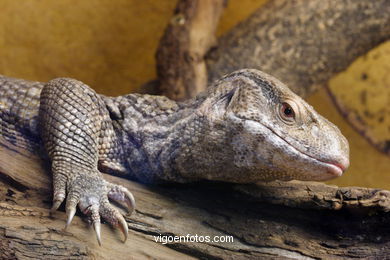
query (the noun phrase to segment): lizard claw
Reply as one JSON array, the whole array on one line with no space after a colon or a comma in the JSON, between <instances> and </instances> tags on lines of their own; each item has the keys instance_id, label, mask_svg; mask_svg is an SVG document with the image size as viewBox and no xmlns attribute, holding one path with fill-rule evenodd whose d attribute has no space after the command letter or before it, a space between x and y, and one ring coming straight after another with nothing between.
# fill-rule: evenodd
<instances>
[{"instance_id":1,"label":"lizard claw","mask_svg":"<svg viewBox=\"0 0 390 260\"><path fill-rule=\"evenodd\" d=\"M67 223L66 221L65 230L70 225L76 212L76 207L79 202L79 197L77 193L78 192L71 192L68 196L66 203Z\"/></svg>"},{"instance_id":2,"label":"lizard claw","mask_svg":"<svg viewBox=\"0 0 390 260\"><path fill-rule=\"evenodd\" d=\"M89 206L85 211L86 214L90 214L90 217L92 221L93 226L95 230L96 236L99 246L101 246L101 235L100 237L101 225L100 221L99 206L96 204L92 204L94 205Z\"/></svg>"},{"instance_id":3,"label":"lizard claw","mask_svg":"<svg viewBox=\"0 0 390 260\"><path fill-rule=\"evenodd\" d=\"M84 214L89 215L90 217L90 221L92 224L94 228L96 236L99 246L101 246L102 245L101 240L101 225L100 218L99 207L98 203L96 203L86 207L82 210ZM79 205L80 209L82 209L85 204L82 203L82 201Z\"/></svg>"},{"instance_id":4,"label":"lizard claw","mask_svg":"<svg viewBox=\"0 0 390 260\"><path fill-rule=\"evenodd\" d=\"M65 177L61 175L56 173L55 175L54 173L53 184L53 192L54 190L53 199L53 204L51 209L51 213L54 213L60 206L64 200L66 196L66 192L65 190L66 184Z\"/></svg>"},{"instance_id":5,"label":"lizard claw","mask_svg":"<svg viewBox=\"0 0 390 260\"><path fill-rule=\"evenodd\" d=\"M131 192L130 193L127 189L123 188L124 189L123 192L125 196L125 199L124 200L126 204L128 207L128 213L130 214L134 211L135 207L135 201L134 197Z\"/></svg>"},{"instance_id":6,"label":"lizard claw","mask_svg":"<svg viewBox=\"0 0 390 260\"><path fill-rule=\"evenodd\" d=\"M97 240L99 244L99 246L102 246L102 241L100 235L100 222L97 222L93 223L93 228L95 229L96 237Z\"/></svg>"},{"instance_id":7,"label":"lizard claw","mask_svg":"<svg viewBox=\"0 0 390 260\"><path fill-rule=\"evenodd\" d=\"M102 244L101 241L101 225L100 221L98 222L94 222L93 225L95 230L96 236L99 246L103 245Z\"/></svg>"},{"instance_id":8,"label":"lizard claw","mask_svg":"<svg viewBox=\"0 0 390 260\"><path fill-rule=\"evenodd\" d=\"M126 207L129 214L130 214L134 211L135 207L135 201L134 197L130 191L124 187L119 185L108 183L107 182L109 190L108 194L108 198L113 200L121 204L125 204Z\"/></svg>"},{"instance_id":9,"label":"lizard claw","mask_svg":"<svg viewBox=\"0 0 390 260\"><path fill-rule=\"evenodd\" d=\"M53 203L53 205L50 211L52 213L53 213L59 208L62 203L62 200L55 200Z\"/></svg>"},{"instance_id":10,"label":"lizard claw","mask_svg":"<svg viewBox=\"0 0 390 260\"><path fill-rule=\"evenodd\" d=\"M76 208L74 207L73 207L68 210L67 211L67 221L65 227L66 230L67 228L70 224L71 223L76 212Z\"/></svg>"},{"instance_id":11,"label":"lizard claw","mask_svg":"<svg viewBox=\"0 0 390 260\"><path fill-rule=\"evenodd\" d=\"M119 220L118 218L119 223L118 224L120 229L124 236L123 244L124 243L125 243L128 237L128 227L127 223L121 214L120 216L119 214Z\"/></svg>"}]
</instances>

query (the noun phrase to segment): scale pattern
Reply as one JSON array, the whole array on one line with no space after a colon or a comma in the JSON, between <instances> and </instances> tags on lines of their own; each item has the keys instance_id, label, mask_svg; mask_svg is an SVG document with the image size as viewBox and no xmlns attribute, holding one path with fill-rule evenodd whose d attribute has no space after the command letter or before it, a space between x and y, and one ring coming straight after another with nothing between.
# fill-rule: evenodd
<instances>
[{"instance_id":1,"label":"scale pattern","mask_svg":"<svg viewBox=\"0 0 390 260\"><path fill-rule=\"evenodd\" d=\"M115 173L147 183L170 182L188 182L200 180L213 180L240 183L252 183L263 180L326 180L341 175L349 165L349 144L337 127L314 111L314 109L281 82L271 76L256 70L245 69L231 73L218 80L204 93L184 103L179 103L160 96L133 94L117 97L100 96L91 88L79 81L67 78L54 79L45 84L0 76L0 145L10 144L33 151L44 146L43 154L49 156L53 178L53 210L57 209L65 199L69 225L78 206L90 219L95 229L98 240L100 244L100 216L121 229L126 239L127 235L127 223L117 209L111 206L109 199L119 202L131 212L135 206L133 195L124 187L109 183L103 179L101 172Z\"/></svg>"}]
</instances>

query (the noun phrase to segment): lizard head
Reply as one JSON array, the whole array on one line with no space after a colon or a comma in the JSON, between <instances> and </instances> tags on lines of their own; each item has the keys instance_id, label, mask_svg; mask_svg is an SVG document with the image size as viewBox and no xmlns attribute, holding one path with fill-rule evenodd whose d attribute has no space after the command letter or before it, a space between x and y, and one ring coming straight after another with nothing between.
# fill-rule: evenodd
<instances>
[{"instance_id":1,"label":"lizard head","mask_svg":"<svg viewBox=\"0 0 390 260\"><path fill-rule=\"evenodd\" d=\"M240 179L253 181L271 179L288 180L292 179L303 180L327 180L342 175L349 165L349 147L348 142L337 127L319 114L307 103L301 98L295 94L285 85L275 78L260 71L246 69L234 72L220 79L210 91L214 101L211 107L213 111L212 116L209 120L214 124L220 125L229 141L225 143L232 152L231 157L233 172L239 172L240 177L231 176L232 181L240 182ZM217 175L209 179L218 179Z\"/></svg>"}]
</instances>

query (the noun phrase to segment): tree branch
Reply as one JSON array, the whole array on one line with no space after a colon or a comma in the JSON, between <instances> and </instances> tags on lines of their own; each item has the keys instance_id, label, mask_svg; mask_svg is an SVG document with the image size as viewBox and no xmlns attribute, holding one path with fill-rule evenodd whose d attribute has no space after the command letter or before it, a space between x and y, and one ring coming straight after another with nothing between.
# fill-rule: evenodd
<instances>
[{"instance_id":1,"label":"tree branch","mask_svg":"<svg viewBox=\"0 0 390 260\"><path fill-rule=\"evenodd\" d=\"M205 89L207 84L217 79L223 75L242 68L256 68L273 75L289 85L297 94L306 97L329 80L334 74L347 68L351 62L385 40L390 39L390 6L386 0L369 1L365 0L304 0L300 1L280 0L273 0L257 10L248 18L219 39L218 44L205 58L204 54L214 41L214 30L218 20L209 18L210 27L199 39L206 43L199 50L192 51L190 43L199 43L199 41L191 41L189 36L198 33L198 27L189 25L198 10L189 4L200 2L180 0L173 21L185 21L182 26L177 22L169 25L161 41L157 56L158 71L161 93L173 99L180 100L193 96ZM219 8L213 17L218 19L223 1L219 1ZM208 4L208 10L216 6L205 0ZM205 60L207 64L207 71L203 66Z\"/></svg>"},{"instance_id":2,"label":"tree branch","mask_svg":"<svg viewBox=\"0 0 390 260\"><path fill-rule=\"evenodd\" d=\"M256 68L271 74L287 84L298 94L305 97L327 82L334 74L347 68L351 62L385 40L390 39L390 6L387 0L370 1L364 0L342 0L338 1L326 0L304 0L300 1L280 0L272 0L221 38L217 48L210 53L207 60L209 77L209 81L213 81L222 75L241 68Z\"/></svg>"},{"instance_id":3,"label":"tree branch","mask_svg":"<svg viewBox=\"0 0 390 260\"><path fill-rule=\"evenodd\" d=\"M160 93L177 100L183 100L191 97L204 90L207 85L207 72L204 57L208 50L216 44L215 32L220 16L225 5L225 0L184 0L179 1L173 16L161 40L156 55L158 76L160 83L159 87Z\"/></svg>"}]
</instances>

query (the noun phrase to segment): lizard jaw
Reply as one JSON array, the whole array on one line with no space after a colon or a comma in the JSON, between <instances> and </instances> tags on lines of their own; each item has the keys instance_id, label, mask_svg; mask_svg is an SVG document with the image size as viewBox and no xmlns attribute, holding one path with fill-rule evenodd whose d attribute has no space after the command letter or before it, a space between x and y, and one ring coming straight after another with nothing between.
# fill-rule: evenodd
<instances>
[{"instance_id":1,"label":"lizard jaw","mask_svg":"<svg viewBox=\"0 0 390 260\"><path fill-rule=\"evenodd\" d=\"M327 169L328 173L331 174L332 177L329 178L334 178L342 176L342 175L348 166L346 165L348 164L337 163L327 162L319 160L313 157L310 157L316 160L322 164L324 164Z\"/></svg>"},{"instance_id":2,"label":"lizard jaw","mask_svg":"<svg viewBox=\"0 0 390 260\"><path fill-rule=\"evenodd\" d=\"M298 152L316 161L321 165L322 165L326 168L328 173L331 175L328 179L330 179L342 176L342 175L349 166L349 160L347 157L341 156L336 159L332 161L328 161L322 160L311 155L301 150L296 147L291 143L265 124L261 124L270 130L273 134L277 136L287 144Z\"/></svg>"},{"instance_id":3,"label":"lizard jaw","mask_svg":"<svg viewBox=\"0 0 390 260\"><path fill-rule=\"evenodd\" d=\"M278 136L297 151L302 154L303 154L312 159L313 159L324 166L327 170L329 174L331 174L330 178L334 178L342 176L342 175L346 170L349 166L349 161L350 160L345 157L341 157L337 158L337 161L327 161L316 158L309 154L298 149L286 140L275 133Z\"/></svg>"},{"instance_id":4,"label":"lizard jaw","mask_svg":"<svg viewBox=\"0 0 390 260\"><path fill-rule=\"evenodd\" d=\"M271 133L282 141L286 145L296 153L300 154L308 160L312 162L318 169L322 169L324 172L322 176L317 176L316 181L324 181L332 179L341 176L346 169L348 168L349 164L349 160L347 156L341 155L334 159L330 161L317 158L303 151L284 138L271 128L267 126L267 125L257 121L245 118L238 117L239 119L259 125L268 129Z\"/></svg>"},{"instance_id":5,"label":"lizard jaw","mask_svg":"<svg viewBox=\"0 0 390 260\"><path fill-rule=\"evenodd\" d=\"M340 157L336 159L333 161L328 161L322 160L311 155L297 148L285 139L278 135L278 134L271 130L272 132L284 141L290 146L300 153L316 161L325 168L330 175L327 179L331 179L342 176L342 175L348 167L349 165L349 159L345 157Z\"/></svg>"},{"instance_id":6,"label":"lizard jaw","mask_svg":"<svg viewBox=\"0 0 390 260\"><path fill-rule=\"evenodd\" d=\"M323 161L316 159L319 161L325 164L328 168L328 172L335 176L336 177L340 177L346 170L349 166L349 160L345 158L341 158L338 162L329 162Z\"/></svg>"},{"instance_id":7,"label":"lizard jaw","mask_svg":"<svg viewBox=\"0 0 390 260\"><path fill-rule=\"evenodd\" d=\"M346 170L349 166L349 159L345 157L340 157L333 161L327 161L319 159L305 152L304 152L297 148L286 140L278 135L279 137L296 150L301 153L313 159L321 164L326 168L328 172L332 176L329 178L334 178L342 176L342 175Z\"/></svg>"},{"instance_id":8,"label":"lizard jaw","mask_svg":"<svg viewBox=\"0 0 390 260\"><path fill-rule=\"evenodd\" d=\"M297 152L305 156L315 162L316 162L318 168L319 167L325 169L328 174L324 175L320 178L316 180L320 181L324 181L336 178L342 176L342 175L348 167L349 165L349 159L343 157L334 162L326 161L316 158L298 149L283 138L276 134L280 139L281 139L289 146Z\"/></svg>"}]
</instances>

